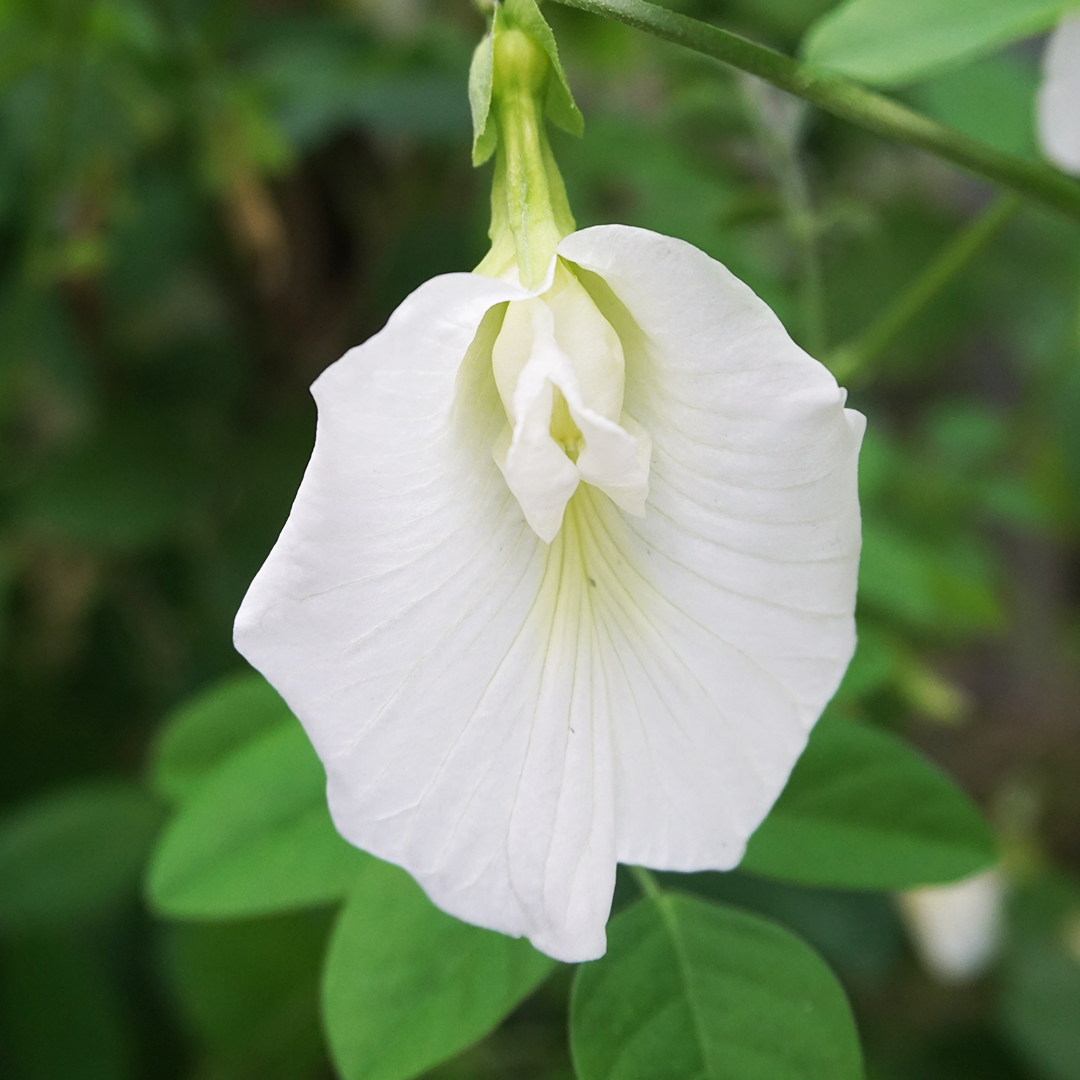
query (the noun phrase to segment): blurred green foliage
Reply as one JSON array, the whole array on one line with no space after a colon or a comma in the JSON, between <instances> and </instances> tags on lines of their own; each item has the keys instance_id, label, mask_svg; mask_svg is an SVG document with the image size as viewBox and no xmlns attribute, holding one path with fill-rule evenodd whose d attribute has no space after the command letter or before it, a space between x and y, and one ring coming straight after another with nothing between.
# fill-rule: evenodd
<instances>
[{"instance_id":1,"label":"blurred green foliage","mask_svg":"<svg viewBox=\"0 0 1080 1080\"><path fill-rule=\"evenodd\" d=\"M292 909L357 888L346 864L334 890L312 893L264 847L269 880L296 890L290 904L267 892L263 918L186 922L151 916L138 896L148 850L169 803L180 808L168 829L180 834L185 815L269 815L278 831L313 829L331 852L310 876L321 889L339 852L317 809L319 778L291 775L295 804L268 796L215 806L214 771L275 752L296 733L277 699L243 677L229 638L233 612L285 519L314 437L309 382L345 349L377 330L408 291L436 273L473 267L485 252L486 174L469 168L468 59L483 24L463 0L0 0L0 717L0 1075L18 1080L310 1079L332 1075L317 1002L333 911ZM961 780L995 823L1014 885L1007 949L993 973L969 987L941 987L920 970L884 895L782 884L742 873L676 879L677 887L766 915L805 937L838 972L853 1002L870 1069L876 1080L1072 1080L1080 1074L1080 713L1077 709L1080 623L1080 229L1028 208L851 389L870 421L861 474L865 529L858 653L831 710L911 738ZM580 226L618 220L685 238L726 263L772 305L801 343L811 336L801 276L808 252L822 266L824 331L831 349L859 334L990 195L933 160L815 114L801 116L789 157L769 152L745 87L730 71L552 3L547 9L587 124L585 140L552 136ZM904 89L917 107L1008 150L1031 154L1030 100L1038 78L1034 51L1025 48L959 65ZM569 1077L568 979L561 969L484 1041L435 1070L437 1077ZM830 0L679 0L672 6L791 51ZM479 1034L544 974L524 967L468 1020ZM798 168L809 193L812 229L784 199L787 169ZM228 915L221 893L196 896L204 914ZM367 964L381 978L380 941L367 941ZM637 899L633 882L620 878L617 907ZM194 864L215 855L173 838Z\"/></svg>"}]
</instances>

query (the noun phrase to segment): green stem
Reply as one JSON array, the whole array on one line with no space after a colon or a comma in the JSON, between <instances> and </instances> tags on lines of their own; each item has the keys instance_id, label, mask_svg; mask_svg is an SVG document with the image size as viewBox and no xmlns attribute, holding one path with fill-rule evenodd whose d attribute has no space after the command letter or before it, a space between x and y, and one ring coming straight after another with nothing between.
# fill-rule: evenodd
<instances>
[{"instance_id":1,"label":"green stem","mask_svg":"<svg viewBox=\"0 0 1080 1080\"><path fill-rule=\"evenodd\" d=\"M960 275L1023 204L1017 195L1002 195L986 210L957 234L938 254L913 283L893 301L868 329L853 342L834 353L828 364L838 381L846 383L863 373L892 342L948 285Z\"/></svg>"},{"instance_id":2,"label":"green stem","mask_svg":"<svg viewBox=\"0 0 1080 1080\"><path fill-rule=\"evenodd\" d=\"M861 126L881 136L927 150L984 179L1042 202L1080 220L1080 185L1048 165L1004 153L918 113L885 96L834 73L798 61L722 29L641 0L557 0L564 5L611 18L742 69L841 118Z\"/></svg>"},{"instance_id":3,"label":"green stem","mask_svg":"<svg viewBox=\"0 0 1080 1080\"><path fill-rule=\"evenodd\" d=\"M642 867L631 866L629 869L642 893L645 898L653 900L659 900L663 894L661 889L655 877L651 871Z\"/></svg>"}]
</instances>

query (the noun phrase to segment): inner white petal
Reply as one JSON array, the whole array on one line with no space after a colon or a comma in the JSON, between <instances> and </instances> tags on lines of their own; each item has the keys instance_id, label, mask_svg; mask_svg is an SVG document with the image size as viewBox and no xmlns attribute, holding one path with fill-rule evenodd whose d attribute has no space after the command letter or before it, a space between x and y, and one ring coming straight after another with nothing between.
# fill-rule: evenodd
<instances>
[{"instance_id":1,"label":"inner white petal","mask_svg":"<svg viewBox=\"0 0 1080 1080\"><path fill-rule=\"evenodd\" d=\"M542 298L553 314L555 339L562 352L569 357L579 385L582 402L601 416L618 423L622 413L625 376L625 362L623 349L617 333L601 313L581 283L560 260L552 287Z\"/></svg>"},{"instance_id":2,"label":"inner white petal","mask_svg":"<svg viewBox=\"0 0 1080 1080\"><path fill-rule=\"evenodd\" d=\"M493 374L510 423L492 451L531 528L549 544L561 528L566 505L581 480L602 490L624 511L643 517L647 494L651 441L647 433L622 413L626 364L620 339L576 277L560 261L550 290L540 297L510 303L492 351Z\"/></svg>"},{"instance_id":3,"label":"inner white petal","mask_svg":"<svg viewBox=\"0 0 1080 1080\"><path fill-rule=\"evenodd\" d=\"M551 417L555 391L551 382L533 371L518 386L528 393L519 393L520 410L512 431L508 426L493 448L493 455L510 489L519 502L529 525L544 541L550 543L560 530L566 505L580 482L578 469L551 435Z\"/></svg>"}]
</instances>

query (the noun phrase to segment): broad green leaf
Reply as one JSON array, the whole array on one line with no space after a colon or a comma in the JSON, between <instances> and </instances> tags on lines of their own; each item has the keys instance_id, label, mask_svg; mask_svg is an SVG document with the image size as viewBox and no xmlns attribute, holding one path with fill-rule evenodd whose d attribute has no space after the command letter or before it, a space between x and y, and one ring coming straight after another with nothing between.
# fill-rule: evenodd
<instances>
[{"instance_id":1,"label":"broad green leaf","mask_svg":"<svg viewBox=\"0 0 1080 1080\"><path fill-rule=\"evenodd\" d=\"M579 1080L857 1080L863 1075L858 1038L845 995L829 969L805 943L774 924L751 914L677 894L662 894L622 912L609 923L607 955L578 969L571 1002L571 1048Z\"/></svg>"},{"instance_id":2,"label":"broad green leaf","mask_svg":"<svg viewBox=\"0 0 1080 1080\"><path fill-rule=\"evenodd\" d=\"M207 776L232 753L263 732L288 720L292 713L274 689L257 673L247 671L222 680L176 710L166 720L158 739L152 766L152 780L157 792L171 801L180 801L190 796Z\"/></svg>"},{"instance_id":3,"label":"broad green leaf","mask_svg":"<svg viewBox=\"0 0 1080 1080\"><path fill-rule=\"evenodd\" d=\"M324 1022L336 1066L344 1080L406 1080L432 1068L482 1038L539 985L554 967L554 962L531 947L530 943L466 924L436 909L404 870L372 859L359 873L333 934L324 973L323 1000Z\"/></svg>"},{"instance_id":4,"label":"broad green leaf","mask_svg":"<svg viewBox=\"0 0 1080 1080\"><path fill-rule=\"evenodd\" d=\"M152 840L162 821L162 811L152 797L135 785L119 781L98 781L45 796L0 818L0 929L20 930L100 916L134 895Z\"/></svg>"},{"instance_id":5,"label":"broad green leaf","mask_svg":"<svg viewBox=\"0 0 1080 1080\"><path fill-rule=\"evenodd\" d=\"M901 957L905 942L891 895L867 890L839 890L791 884L735 870L730 872L662 873L655 875L663 888L691 894L716 903L733 906L775 921L812 946L836 972L863 985L884 982Z\"/></svg>"},{"instance_id":6,"label":"broad green leaf","mask_svg":"<svg viewBox=\"0 0 1080 1080\"><path fill-rule=\"evenodd\" d=\"M848 0L815 22L804 40L802 49L805 60L877 86L898 86L911 83L1017 40L1048 30L1065 13L1080 7L1076 0L860 0Z\"/></svg>"},{"instance_id":7,"label":"broad green leaf","mask_svg":"<svg viewBox=\"0 0 1080 1080\"><path fill-rule=\"evenodd\" d=\"M896 737L851 721L827 720L818 724L783 793L749 844L740 869L802 884L843 888L902 889L957 880L992 864L997 856L988 826L966 795L938 769Z\"/></svg>"},{"instance_id":8,"label":"broad green leaf","mask_svg":"<svg viewBox=\"0 0 1080 1080\"><path fill-rule=\"evenodd\" d=\"M180 1015L207 1063L198 1075L265 1080L295 1080L325 1073L325 1054L319 1020L318 990L323 958L331 920L326 909L256 920L180 924L171 926L164 953L165 969Z\"/></svg>"},{"instance_id":9,"label":"broad green leaf","mask_svg":"<svg viewBox=\"0 0 1080 1080\"><path fill-rule=\"evenodd\" d=\"M347 844L334 830L326 807L324 771L298 722L289 720L267 732L225 760L179 810L163 834L151 864L148 886L150 901L162 914L183 918L222 918L271 914L340 900L364 855Z\"/></svg>"}]
</instances>

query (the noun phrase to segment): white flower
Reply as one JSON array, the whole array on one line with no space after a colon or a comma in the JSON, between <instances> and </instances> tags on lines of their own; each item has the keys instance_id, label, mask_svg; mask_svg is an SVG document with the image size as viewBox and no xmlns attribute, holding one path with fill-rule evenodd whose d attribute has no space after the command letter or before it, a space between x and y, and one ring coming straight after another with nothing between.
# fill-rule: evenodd
<instances>
[{"instance_id":1,"label":"white flower","mask_svg":"<svg viewBox=\"0 0 1080 1080\"><path fill-rule=\"evenodd\" d=\"M1072 14L1062 20L1050 39L1043 59L1043 80L1038 93L1037 110L1037 126L1040 143L1045 154L1057 166L1067 172L1080 175L1080 14Z\"/></svg>"},{"instance_id":2,"label":"white flower","mask_svg":"<svg viewBox=\"0 0 1080 1080\"><path fill-rule=\"evenodd\" d=\"M1001 946L1005 887L1005 879L999 868L993 868L952 884L915 889L900 895L900 909L920 957L929 972L944 983L958 983L970 980L983 972L995 958Z\"/></svg>"},{"instance_id":3,"label":"white flower","mask_svg":"<svg viewBox=\"0 0 1080 1080\"><path fill-rule=\"evenodd\" d=\"M668 870L729 869L774 801L854 650L853 611L860 537L855 465L864 423L827 370L794 345L770 309L721 265L686 243L627 226L601 226L565 236L546 279L536 290L471 273L433 278L403 302L384 330L327 370L312 387L319 409L316 446L288 522L236 617L236 646L279 689L307 730L327 770L330 809L337 827L350 842L409 870L439 907L472 923L523 936L557 959L580 961L602 955L617 861Z\"/></svg>"}]
</instances>

